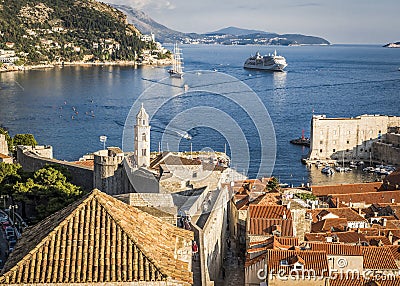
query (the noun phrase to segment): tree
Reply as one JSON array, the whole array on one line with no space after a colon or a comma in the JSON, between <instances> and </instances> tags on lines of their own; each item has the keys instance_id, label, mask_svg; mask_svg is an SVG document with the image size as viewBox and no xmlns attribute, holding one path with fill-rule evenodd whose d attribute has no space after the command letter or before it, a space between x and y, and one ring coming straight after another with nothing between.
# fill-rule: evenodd
<instances>
[{"instance_id":1,"label":"tree","mask_svg":"<svg viewBox=\"0 0 400 286\"><path fill-rule=\"evenodd\" d=\"M9 164L2 162L0 164L0 194L3 195L11 195L12 193L13 185L15 185L20 179L21 181L21 175L22 169L20 165L18 164Z\"/></svg>"},{"instance_id":2,"label":"tree","mask_svg":"<svg viewBox=\"0 0 400 286\"><path fill-rule=\"evenodd\" d=\"M39 221L66 206L82 196L83 193L81 188L67 181L67 177L63 173L61 168L56 168L50 165L34 172L24 183L17 182L13 187L13 191L14 199L22 204L22 212L25 213L25 205L29 204L34 206L36 211L36 219Z\"/></svg>"},{"instance_id":3,"label":"tree","mask_svg":"<svg viewBox=\"0 0 400 286\"><path fill-rule=\"evenodd\" d=\"M274 177L272 178L271 178L267 184L266 188L268 192L276 191L278 189L279 185L279 180Z\"/></svg>"},{"instance_id":4,"label":"tree","mask_svg":"<svg viewBox=\"0 0 400 286\"><path fill-rule=\"evenodd\" d=\"M32 134L16 134L13 139L13 145L16 146L20 145L31 146L35 146L38 144L36 140Z\"/></svg>"}]
</instances>

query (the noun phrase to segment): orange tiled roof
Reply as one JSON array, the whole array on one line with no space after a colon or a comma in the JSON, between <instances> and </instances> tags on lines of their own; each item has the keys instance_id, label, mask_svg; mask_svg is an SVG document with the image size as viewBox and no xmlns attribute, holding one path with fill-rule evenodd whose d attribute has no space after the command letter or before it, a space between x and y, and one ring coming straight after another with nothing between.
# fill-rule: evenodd
<instances>
[{"instance_id":1,"label":"orange tiled roof","mask_svg":"<svg viewBox=\"0 0 400 286\"><path fill-rule=\"evenodd\" d=\"M399 261L400 259L400 246L398 245L390 245L388 246L384 246L387 248L391 251L393 256L394 256L395 260Z\"/></svg>"},{"instance_id":2,"label":"orange tiled roof","mask_svg":"<svg viewBox=\"0 0 400 286\"><path fill-rule=\"evenodd\" d=\"M289 236L293 236L293 223L292 219L273 219L255 218L251 218L250 221L248 234L251 235L272 235L273 231L277 229L276 227L278 226L281 234L281 236L287 237Z\"/></svg>"},{"instance_id":3,"label":"orange tiled roof","mask_svg":"<svg viewBox=\"0 0 400 286\"><path fill-rule=\"evenodd\" d=\"M400 168L398 168L398 169L390 174L391 175L386 176L383 183L385 188L391 190L399 189L400 187Z\"/></svg>"},{"instance_id":4,"label":"orange tiled roof","mask_svg":"<svg viewBox=\"0 0 400 286\"><path fill-rule=\"evenodd\" d=\"M78 161L70 162L73 164L86 167L93 168L94 170L94 160L88 160L84 161Z\"/></svg>"},{"instance_id":5,"label":"orange tiled roof","mask_svg":"<svg viewBox=\"0 0 400 286\"><path fill-rule=\"evenodd\" d=\"M119 282L172 280L179 281L184 285L189 285L193 282L192 274L188 269L188 263L176 258L177 245L182 246L191 242L194 233L177 228L120 201L97 190L93 190L90 194L65 208L25 231L11 254L4 267L0 279L0 283L7 284L59 283L63 282L74 283L114 283Z\"/></svg>"},{"instance_id":6,"label":"orange tiled roof","mask_svg":"<svg viewBox=\"0 0 400 286\"><path fill-rule=\"evenodd\" d=\"M0 158L5 159L12 158L10 156L0 153Z\"/></svg>"},{"instance_id":7,"label":"orange tiled roof","mask_svg":"<svg viewBox=\"0 0 400 286\"><path fill-rule=\"evenodd\" d=\"M332 204L336 204L336 199L338 199L340 203L345 202L346 204L353 203L360 203L364 202L366 204L374 204L391 203L393 198L396 202L400 202L400 190L396 191L383 191L379 192L359 193L333 195L331 200Z\"/></svg>"},{"instance_id":8,"label":"orange tiled roof","mask_svg":"<svg viewBox=\"0 0 400 286\"><path fill-rule=\"evenodd\" d=\"M318 276L322 275L327 276L329 271L327 257L326 252L322 251L316 251L286 250L267 250L267 258L268 262L267 267L269 272L273 270L273 273L277 273L281 271L284 273L288 273L293 269L289 266L285 266L281 265L281 261L285 260L289 260L296 256L301 258L304 262L304 269L313 269Z\"/></svg>"},{"instance_id":9,"label":"orange tiled roof","mask_svg":"<svg viewBox=\"0 0 400 286\"><path fill-rule=\"evenodd\" d=\"M364 234L352 231L347 231L349 232L335 232L334 235L338 238L338 242L346 244L355 244L361 242L367 242L367 240ZM329 233L306 233L305 236L305 240L307 241L326 242L326 237L331 236L333 235Z\"/></svg>"},{"instance_id":10,"label":"orange tiled roof","mask_svg":"<svg viewBox=\"0 0 400 286\"><path fill-rule=\"evenodd\" d=\"M317 222L319 218L322 219L328 214L330 213L340 218L344 218L348 221L368 221L352 209L347 207L343 208L337 208L319 209L315 209L311 211L313 222Z\"/></svg>"},{"instance_id":11,"label":"orange tiled roof","mask_svg":"<svg viewBox=\"0 0 400 286\"><path fill-rule=\"evenodd\" d=\"M363 269L383 269L387 270L394 269L400 269L397 265L391 250L385 247L366 246L368 247L362 247L364 261L363 262Z\"/></svg>"},{"instance_id":12,"label":"orange tiled roof","mask_svg":"<svg viewBox=\"0 0 400 286\"><path fill-rule=\"evenodd\" d=\"M313 194L317 196L324 196L338 194L364 193L369 192L377 192L380 188L382 186L382 182L373 182L372 183L368 183L346 184L333 185L317 186L312 186L311 189Z\"/></svg>"},{"instance_id":13,"label":"orange tiled roof","mask_svg":"<svg viewBox=\"0 0 400 286\"><path fill-rule=\"evenodd\" d=\"M347 219L345 218L328 218L311 224L311 232L317 233L329 231L338 230L344 230L347 225Z\"/></svg>"},{"instance_id":14,"label":"orange tiled roof","mask_svg":"<svg viewBox=\"0 0 400 286\"><path fill-rule=\"evenodd\" d=\"M250 205L249 208L249 217L251 218L255 218L276 219L282 219L284 214L286 215L286 219L290 219L292 218L290 210L288 210L285 206L277 205Z\"/></svg>"},{"instance_id":15,"label":"orange tiled roof","mask_svg":"<svg viewBox=\"0 0 400 286\"><path fill-rule=\"evenodd\" d=\"M385 236L366 236L366 238L371 246L378 246L379 241L384 245L392 245L392 244L389 239Z\"/></svg>"},{"instance_id":16,"label":"orange tiled roof","mask_svg":"<svg viewBox=\"0 0 400 286\"><path fill-rule=\"evenodd\" d=\"M311 242L307 242L306 245L307 245L314 251L324 251L329 255L336 255L355 256L362 256L362 251L361 246L336 243L329 243Z\"/></svg>"},{"instance_id":17,"label":"orange tiled roof","mask_svg":"<svg viewBox=\"0 0 400 286\"><path fill-rule=\"evenodd\" d=\"M362 277L360 277L356 279L340 279L338 275L338 278L334 279L330 279L329 285L332 286L396 286L400 285L400 277L390 277L390 279L382 279L382 277L374 280L375 279L366 279Z\"/></svg>"}]
</instances>

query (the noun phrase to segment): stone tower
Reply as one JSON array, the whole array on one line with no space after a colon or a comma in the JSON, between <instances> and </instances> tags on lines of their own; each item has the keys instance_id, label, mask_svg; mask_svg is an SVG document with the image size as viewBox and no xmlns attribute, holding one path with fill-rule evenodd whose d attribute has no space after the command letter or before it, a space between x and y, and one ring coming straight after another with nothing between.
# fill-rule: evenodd
<instances>
[{"instance_id":1,"label":"stone tower","mask_svg":"<svg viewBox=\"0 0 400 286\"><path fill-rule=\"evenodd\" d=\"M8 145L6 140L5 135L1 134L0 135L0 153L6 155L8 155Z\"/></svg>"},{"instance_id":2,"label":"stone tower","mask_svg":"<svg viewBox=\"0 0 400 286\"><path fill-rule=\"evenodd\" d=\"M143 103L141 108L136 117L136 123L134 127L134 136L135 136L134 140L135 154L136 162L138 167L148 167L150 164L150 132L149 117L144 108Z\"/></svg>"}]
</instances>

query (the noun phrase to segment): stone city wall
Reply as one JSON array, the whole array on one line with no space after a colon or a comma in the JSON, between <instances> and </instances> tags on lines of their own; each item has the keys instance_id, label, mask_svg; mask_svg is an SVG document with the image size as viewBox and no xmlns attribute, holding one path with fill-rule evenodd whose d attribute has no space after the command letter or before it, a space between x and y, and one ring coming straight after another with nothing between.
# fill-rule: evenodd
<instances>
[{"instance_id":1,"label":"stone city wall","mask_svg":"<svg viewBox=\"0 0 400 286\"><path fill-rule=\"evenodd\" d=\"M93 189L93 170L87 167L76 165L72 163L55 159L39 157L28 150L24 150L22 147L18 146L17 151L17 163L19 163L25 171L33 172L42 168L47 165L51 164L55 164L60 165L66 168L70 173L72 178L71 181L74 184L82 187L87 190Z\"/></svg>"}]
</instances>

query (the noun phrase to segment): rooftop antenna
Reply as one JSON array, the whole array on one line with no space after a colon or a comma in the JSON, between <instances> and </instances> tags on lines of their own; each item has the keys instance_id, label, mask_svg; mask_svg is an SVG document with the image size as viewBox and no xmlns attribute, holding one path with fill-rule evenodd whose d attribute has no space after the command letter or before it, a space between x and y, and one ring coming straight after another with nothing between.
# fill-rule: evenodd
<instances>
[{"instance_id":1,"label":"rooftop antenna","mask_svg":"<svg viewBox=\"0 0 400 286\"><path fill-rule=\"evenodd\" d=\"M104 143L103 144L103 150L107 149L105 147L107 139L107 136L103 135L101 136L100 137L100 142Z\"/></svg>"}]
</instances>

